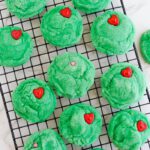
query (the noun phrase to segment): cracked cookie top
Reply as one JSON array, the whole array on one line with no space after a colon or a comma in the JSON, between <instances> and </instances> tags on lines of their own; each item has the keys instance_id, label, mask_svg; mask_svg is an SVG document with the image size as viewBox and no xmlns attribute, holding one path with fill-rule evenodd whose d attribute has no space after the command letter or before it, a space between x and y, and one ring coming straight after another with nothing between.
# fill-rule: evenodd
<instances>
[{"instance_id":1,"label":"cracked cookie top","mask_svg":"<svg viewBox=\"0 0 150 150\"><path fill-rule=\"evenodd\" d=\"M24 150L35 150L33 149L38 150L67 150L66 146L62 139L61 138L58 133L51 129L49 129L39 132L37 132L30 136L26 142L24 148Z\"/></svg>"},{"instance_id":2,"label":"cracked cookie top","mask_svg":"<svg viewBox=\"0 0 150 150\"><path fill-rule=\"evenodd\" d=\"M141 37L140 40L140 46L142 55L144 59L147 63L150 63L150 30L149 30L145 32L144 32Z\"/></svg>"},{"instance_id":3,"label":"cracked cookie top","mask_svg":"<svg viewBox=\"0 0 150 150\"><path fill-rule=\"evenodd\" d=\"M131 105L141 100L146 90L146 83L145 78L141 70L137 67L129 63L117 63L119 64L114 64L111 68L102 75L101 80L101 84L102 96L108 101L111 106L115 108L122 109L126 108Z\"/></svg>"},{"instance_id":4,"label":"cracked cookie top","mask_svg":"<svg viewBox=\"0 0 150 150\"><path fill-rule=\"evenodd\" d=\"M19 66L27 62L29 59L32 53L33 47L33 42L29 34L25 32L19 27L13 26L15 27L7 26L6 27L0 28L0 66L5 66L14 67Z\"/></svg>"},{"instance_id":5,"label":"cracked cookie top","mask_svg":"<svg viewBox=\"0 0 150 150\"><path fill-rule=\"evenodd\" d=\"M92 62L82 55L78 53L73 52L70 52L57 56L51 64L48 70L48 78L50 86L56 91L59 96L63 96L72 99L81 97L86 94L86 93L92 85L94 81L95 74L95 70L94 66Z\"/></svg>"},{"instance_id":6,"label":"cracked cookie top","mask_svg":"<svg viewBox=\"0 0 150 150\"><path fill-rule=\"evenodd\" d=\"M101 132L102 124L102 120L101 115L95 108L91 106L86 104L80 103L81 104L76 104L71 106L64 110L60 117L59 124L59 130L63 137L69 141L71 143L81 146L87 146L91 144L98 139L99 136Z\"/></svg>"},{"instance_id":7,"label":"cracked cookie top","mask_svg":"<svg viewBox=\"0 0 150 150\"><path fill-rule=\"evenodd\" d=\"M12 100L15 112L21 117L28 121L33 123L45 121L47 119L48 119L53 112L56 106L56 100L55 96L53 92L50 88L46 83L42 81L37 79L31 78L32 79L28 79L20 83L13 93L12 98Z\"/></svg>"},{"instance_id":8,"label":"cracked cookie top","mask_svg":"<svg viewBox=\"0 0 150 150\"><path fill-rule=\"evenodd\" d=\"M90 14L88 13L93 13L101 10L105 8L111 1L112 0L72 0L73 3L76 8L84 12Z\"/></svg>"},{"instance_id":9,"label":"cracked cookie top","mask_svg":"<svg viewBox=\"0 0 150 150\"><path fill-rule=\"evenodd\" d=\"M108 128L108 132L109 136L112 141L119 149L126 150L136 150L140 149L141 145L145 143L150 136L150 123L148 119L145 115L138 111L132 110L124 110L126 111L121 111L117 113L112 118L110 121Z\"/></svg>"},{"instance_id":10,"label":"cracked cookie top","mask_svg":"<svg viewBox=\"0 0 150 150\"><path fill-rule=\"evenodd\" d=\"M75 9L69 6L58 6L52 9L51 9L43 16L41 26L41 31L44 38L47 42L55 46L58 46L62 48L74 45L75 44L80 40L82 36L83 28L82 18L79 12Z\"/></svg>"},{"instance_id":11,"label":"cracked cookie top","mask_svg":"<svg viewBox=\"0 0 150 150\"><path fill-rule=\"evenodd\" d=\"M105 13L96 18L92 25L91 32L91 39L93 44L96 49L97 50L108 55L117 55L126 53L132 47L135 35L135 29L132 22L131 21L127 16L122 13L114 11L106 11Z\"/></svg>"},{"instance_id":12,"label":"cracked cookie top","mask_svg":"<svg viewBox=\"0 0 150 150\"><path fill-rule=\"evenodd\" d=\"M15 15L19 18L21 19L25 18L29 18L34 16L42 12L44 8L46 5L47 0L5 0L6 2L7 7L11 13Z\"/></svg>"}]
</instances>

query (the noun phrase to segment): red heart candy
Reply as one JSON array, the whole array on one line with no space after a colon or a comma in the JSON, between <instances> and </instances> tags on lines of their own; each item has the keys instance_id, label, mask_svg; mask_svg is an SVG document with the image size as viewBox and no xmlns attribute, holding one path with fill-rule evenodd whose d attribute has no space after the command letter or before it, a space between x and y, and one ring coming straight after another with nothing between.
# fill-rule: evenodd
<instances>
[{"instance_id":1,"label":"red heart candy","mask_svg":"<svg viewBox=\"0 0 150 150\"><path fill-rule=\"evenodd\" d=\"M139 132L142 132L147 129L147 124L145 123L141 120L137 122L137 128Z\"/></svg>"},{"instance_id":2,"label":"red heart candy","mask_svg":"<svg viewBox=\"0 0 150 150\"><path fill-rule=\"evenodd\" d=\"M130 78L132 75L132 69L129 67L125 68L125 69L121 71L122 76L127 77L125 78Z\"/></svg>"},{"instance_id":3,"label":"red heart candy","mask_svg":"<svg viewBox=\"0 0 150 150\"><path fill-rule=\"evenodd\" d=\"M33 148L38 148L38 144L36 143L34 143L33 146Z\"/></svg>"},{"instance_id":4,"label":"red heart candy","mask_svg":"<svg viewBox=\"0 0 150 150\"><path fill-rule=\"evenodd\" d=\"M84 120L85 120L87 124L92 124L94 120L94 114L92 113L88 114L84 114Z\"/></svg>"},{"instance_id":5,"label":"red heart candy","mask_svg":"<svg viewBox=\"0 0 150 150\"><path fill-rule=\"evenodd\" d=\"M119 19L117 15L113 15L108 19L108 23L112 25L117 26L119 25Z\"/></svg>"},{"instance_id":6,"label":"red heart candy","mask_svg":"<svg viewBox=\"0 0 150 150\"><path fill-rule=\"evenodd\" d=\"M11 33L12 37L16 40L18 40L22 35L22 31L20 30L13 30Z\"/></svg>"},{"instance_id":7,"label":"red heart candy","mask_svg":"<svg viewBox=\"0 0 150 150\"><path fill-rule=\"evenodd\" d=\"M70 18L72 13L70 9L70 8L67 7L67 8L62 9L60 12L61 15L66 18Z\"/></svg>"},{"instance_id":8,"label":"red heart candy","mask_svg":"<svg viewBox=\"0 0 150 150\"><path fill-rule=\"evenodd\" d=\"M42 98L42 97L44 93L44 90L41 86L40 88L34 89L33 92L34 96L39 99Z\"/></svg>"}]
</instances>

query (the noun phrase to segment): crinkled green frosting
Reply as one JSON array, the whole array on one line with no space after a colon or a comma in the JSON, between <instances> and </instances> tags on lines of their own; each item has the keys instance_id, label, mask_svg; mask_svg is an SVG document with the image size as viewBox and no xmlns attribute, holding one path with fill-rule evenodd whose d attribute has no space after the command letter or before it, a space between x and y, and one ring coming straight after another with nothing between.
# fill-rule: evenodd
<instances>
[{"instance_id":1,"label":"crinkled green frosting","mask_svg":"<svg viewBox=\"0 0 150 150\"><path fill-rule=\"evenodd\" d=\"M43 36L47 42L55 46L64 47L72 46L73 45L77 43L81 39L83 30L82 18L78 11L73 8L69 7L71 10L72 14L70 18L66 18L61 15L60 12L63 9L67 7L65 6L57 6L49 11L43 16L41 26L41 31L43 35Z\"/></svg>"},{"instance_id":2,"label":"crinkled green frosting","mask_svg":"<svg viewBox=\"0 0 150 150\"><path fill-rule=\"evenodd\" d=\"M91 13L103 10L110 2L112 0L72 0L73 3L76 8L84 12L89 14L90 13Z\"/></svg>"},{"instance_id":3,"label":"crinkled green frosting","mask_svg":"<svg viewBox=\"0 0 150 150\"><path fill-rule=\"evenodd\" d=\"M3 28L0 28L0 65L2 66L6 66L13 67L21 65L27 62L29 59L32 53L33 47L33 42L31 38L28 33L22 31L22 37L21 35L20 39L16 40L12 37L11 32L14 30L22 30L18 27L13 27L7 26Z\"/></svg>"},{"instance_id":4,"label":"crinkled green frosting","mask_svg":"<svg viewBox=\"0 0 150 150\"><path fill-rule=\"evenodd\" d=\"M130 105L139 101L142 97L143 96L146 89L146 82L144 78L144 76L140 69L133 65L129 63L117 63L119 64L114 64L107 72L103 74L101 78L102 96L108 101L111 106L115 108L122 109L126 108ZM128 78L122 76L121 71L128 67L130 67L132 70L132 77Z\"/></svg>"},{"instance_id":5,"label":"crinkled green frosting","mask_svg":"<svg viewBox=\"0 0 150 150\"><path fill-rule=\"evenodd\" d=\"M60 117L59 124L59 130L63 137L66 139L71 143L81 146L87 146L91 144L98 139L99 136L101 132L102 124L102 119L100 114L95 108L91 106L86 104L81 103L79 104L75 104L64 110ZM95 117L93 123L91 124L87 124L84 119L84 114L90 114L88 113L93 113Z\"/></svg>"},{"instance_id":6,"label":"crinkled green frosting","mask_svg":"<svg viewBox=\"0 0 150 150\"><path fill-rule=\"evenodd\" d=\"M96 18L92 26L91 31L91 39L93 44L96 49L97 50L108 55L123 54L127 52L132 47L134 39L135 34L135 30L133 25L131 21L128 17L123 14L119 12L112 11L108 11ZM113 15L117 15L119 19L119 23L120 22L118 26L115 26L108 23L108 19Z\"/></svg>"},{"instance_id":7,"label":"crinkled green frosting","mask_svg":"<svg viewBox=\"0 0 150 150\"><path fill-rule=\"evenodd\" d=\"M140 46L142 55L144 59L147 63L150 63L150 30L149 30L144 33L143 34L141 37L140 42Z\"/></svg>"},{"instance_id":8,"label":"crinkled green frosting","mask_svg":"<svg viewBox=\"0 0 150 150\"><path fill-rule=\"evenodd\" d=\"M150 123L146 116L140 112L133 110L126 110L118 113L113 117L112 118L109 124L108 128L108 132L109 136L112 141L119 149L124 150L139 150L142 144L146 142L146 141L150 136ZM137 129L137 122L141 120L147 124L147 129L142 132L139 132Z\"/></svg>"},{"instance_id":9,"label":"crinkled green frosting","mask_svg":"<svg viewBox=\"0 0 150 150\"><path fill-rule=\"evenodd\" d=\"M81 54L73 52L70 52L57 56L51 64L48 70L48 77L49 83L52 88L56 90L56 91L59 96L63 96L72 99L78 98L84 96L94 82L95 73L95 69L93 63ZM71 65L71 63L75 63L75 66Z\"/></svg>"},{"instance_id":10,"label":"crinkled green frosting","mask_svg":"<svg viewBox=\"0 0 150 150\"><path fill-rule=\"evenodd\" d=\"M53 129L48 129L46 130L45 130L41 132L34 133L34 134L30 136L26 143L25 142L24 150L67 150L66 146L61 138L58 133L52 130ZM36 148L34 148L34 144L36 143L39 146Z\"/></svg>"},{"instance_id":11,"label":"crinkled green frosting","mask_svg":"<svg viewBox=\"0 0 150 150\"><path fill-rule=\"evenodd\" d=\"M16 16L21 19L25 18L29 18L34 16L40 13L44 10L44 8L46 5L47 0L5 0L7 7L11 13L15 15Z\"/></svg>"},{"instance_id":12,"label":"crinkled green frosting","mask_svg":"<svg viewBox=\"0 0 150 150\"><path fill-rule=\"evenodd\" d=\"M42 81L37 79L32 78L24 81L17 87L13 93L12 98L14 109L17 114L21 117L28 121L33 123L45 121L47 119L48 119L53 112L56 106L56 98L53 92L46 83ZM35 89L40 88L41 86L44 90L44 95L39 99L34 96L33 91Z\"/></svg>"}]
</instances>

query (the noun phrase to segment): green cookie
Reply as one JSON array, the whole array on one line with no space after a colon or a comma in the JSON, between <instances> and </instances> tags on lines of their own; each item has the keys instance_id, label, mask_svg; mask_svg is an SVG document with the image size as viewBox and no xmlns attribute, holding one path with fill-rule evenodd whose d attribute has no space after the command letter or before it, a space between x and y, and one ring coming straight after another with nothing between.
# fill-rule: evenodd
<instances>
[{"instance_id":1,"label":"green cookie","mask_svg":"<svg viewBox=\"0 0 150 150\"><path fill-rule=\"evenodd\" d=\"M96 18L92 26L91 31L91 39L94 46L97 50L108 55L114 55L123 54L129 51L133 44L135 34L135 30L133 25L131 21L128 17L123 14L119 12L112 11L108 11Z\"/></svg>"},{"instance_id":2,"label":"green cookie","mask_svg":"<svg viewBox=\"0 0 150 150\"><path fill-rule=\"evenodd\" d=\"M19 85L13 93L12 99L14 108L14 111L21 117L30 122L34 123L38 122L42 122L49 118L50 116L53 112L56 106L56 100L55 96L53 92L46 83L40 80L31 78L33 79L28 79L24 81L20 84Z\"/></svg>"},{"instance_id":3,"label":"green cookie","mask_svg":"<svg viewBox=\"0 0 150 150\"><path fill-rule=\"evenodd\" d=\"M6 2L6 4L10 12L16 16L21 19L25 18L29 18L34 16L40 13L44 10L44 8L46 5L47 0L5 0Z\"/></svg>"},{"instance_id":4,"label":"green cookie","mask_svg":"<svg viewBox=\"0 0 150 150\"><path fill-rule=\"evenodd\" d=\"M140 69L133 65L128 63L119 63L114 65L107 71L107 72L103 74L101 79L102 95L109 103L112 107L120 109L122 109L126 108L134 103L138 102L143 96L145 92L146 88L146 82L143 74Z\"/></svg>"},{"instance_id":5,"label":"green cookie","mask_svg":"<svg viewBox=\"0 0 150 150\"><path fill-rule=\"evenodd\" d=\"M145 61L148 63L150 63L150 30L149 30L144 33L143 34L140 40L140 44L141 52Z\"/></svg>"},{"instance_id":6,"label":"green cookie","mask_svg":"<svg viewBox=\"0 0 150 150\"><path fill-rule=\"evenodd\" d=\"M89 14L90 13L91 13L103 10L111 1L112 0L95 0L97 1L93 0L72 0L73 3L76 8L84 12Z\"/></svg>"},{"instance_id":7,"label":"green cookie","mask_svg":"<svg viewBox=\"0 0 150 150\"><path fill-rule=\"evenodd\" d=\"M34 133L34 134L30 136L26 143L25 142L24 150L67 150L66 146L61 138L58 133L52 130L53 129L48 129L46 130L45 130L41 132Z\"/></svg>"},{"instance_id":8,"label":"green cookie","mask_svg":"<svg viewBox=\"0 0 150 150\"><path fill-rule=\"evenodd\" d=\"M92 62L82 55L78 53L72 52L68 53L66 53L62 55L57 56L53 62L51 64L48 70L48 77L49 83L52 88L56 90L56 91L59 96L63 96L72 99L78 98L84 96L89 89L92 85L94 83L95 71L94 64L93 66Z\"/></svg>"},{"instance_id":9,"label":"green cookie","mask_svg":"<svg viewBox=\"0 0 150 150\"><path fill-rule=\"evenodd\" d=\"M41 31L43 35L43 36L47 42L55 46L64 47L72 46L73 45L77 43L78 43L82 36L83 28L82 20L81 16L78 11L73 8L64 6L57 6L49 11L43 16L41 26Z\"/></svg>"},{"instance_id":10,"label":"green cookie","mask_svg":"<svg viewBox=\"0 0 150 150\"><path fill-rule=\"evenodd\" d=\"M98 139L99 136L101 132L102 124L102 119L100 113L93 107L92 106L81 103L80 104L76 104L71 106L68 108L61 114L59 122L59 130L63 137L65 138L71 143L81 146L87 146L91 144Z\"/></svg>"},{"instance_id":11,"label":"green cookie","mask_svg":"<svg viewBox=\"0 0 150 150\"><path fill-rule=\"evenodd\" d=\"M140 112L133 110L126 110L118 113L114 116L112 118L109 124L108 128L108 132L109 136L112 141L119 149L124 150L139 150L142 144L144 144L146 141L150 136L150 123L148 119L145 115Z\"/></svg>"},{"instance_id":12,"label":"green cookie","mask_svg":"<svg viewBox=\"0 0 150 150\"><path fill-rule=\"evenodd\" d=\"M7 26L3 28L0 28L0 66L4 66L13 67L21 65L27 62L29 59L32 53L33 47L33 42L31 38L28 33L24 32L18 27L15 27Z\"/></svg>"}]
</instances>

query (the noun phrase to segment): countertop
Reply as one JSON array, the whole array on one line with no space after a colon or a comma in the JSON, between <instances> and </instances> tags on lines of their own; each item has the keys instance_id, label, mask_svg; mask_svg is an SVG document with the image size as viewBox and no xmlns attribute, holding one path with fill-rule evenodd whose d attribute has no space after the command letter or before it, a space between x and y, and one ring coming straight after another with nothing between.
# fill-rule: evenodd
<instances>
[{"instance_id":1,"label":"countertop","mask_svg":"<svg viewBox=\"0 0 150 150\"><path fill-rule=\"evenodd\" d=\"M149 79L150 73L150 65L145 63L141 56L140 52L139 51L139 39L142 33L147 30L150 29L150 0L124 0L124 3L126 8L127 14L131 19L135 25L136 29L136 37L135 41L137 49L138 49L138 53L140 57L140 59L144 73L147 78L150 84L150 81L150 77ZM11 135L8 123L6 116L6 115L1 97L0 98L0 149L3 150L14 150L13 141L12 143ZM150 88L150 85L149 83L148 85Z\"/></svg>"}]
</instances>

